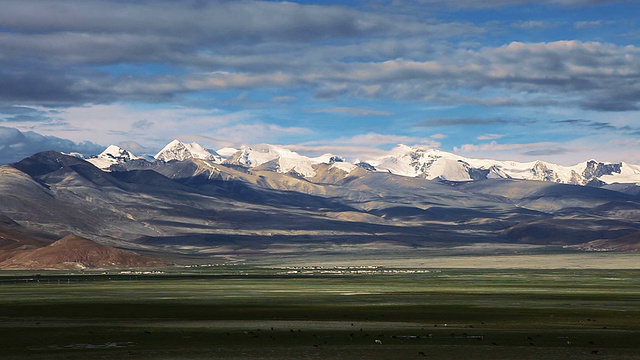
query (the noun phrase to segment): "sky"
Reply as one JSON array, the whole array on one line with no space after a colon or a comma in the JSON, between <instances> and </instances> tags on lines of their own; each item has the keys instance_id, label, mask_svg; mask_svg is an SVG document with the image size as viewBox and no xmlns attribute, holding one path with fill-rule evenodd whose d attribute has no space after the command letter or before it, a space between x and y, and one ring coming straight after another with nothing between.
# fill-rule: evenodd
<instances>
[{"instance_id":1,"label":"sky","mask_svg":"<svg viewBox=\"0 0 640 360\"><path fill-rule=\"evenodd\" d=\"M278 144L310 157L330 152L352 160L376 157L400 143L435 148L468 157L523 161L543 160L569 166L589 159L640 164L640 16L640 1L602 0L483 0L266 1L2 0L0 15L0 163L13 162L41 150L78 151L91 156L113 143L137 153L154 153L175 138L214 149L263 143Z\"/></svg>"}]
</instances>

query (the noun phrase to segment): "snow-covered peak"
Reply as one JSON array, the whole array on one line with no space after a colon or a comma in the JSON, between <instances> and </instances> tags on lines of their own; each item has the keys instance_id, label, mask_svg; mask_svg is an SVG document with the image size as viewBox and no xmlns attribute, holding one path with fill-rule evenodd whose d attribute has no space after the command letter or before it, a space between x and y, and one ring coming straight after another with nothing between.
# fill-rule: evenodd
<instances>
[{"instance_id":1,"label":"snow-covered peak","mask_svg":"<svg viewBox=\"0 0 640 360\"><path fill-rule=\"evenodd\" d=\"M138 158L134 154L129 151L122 148L116 145L109 145L102 153L97 156L104 157L116 159L126 161L132 160Z\"/></svg>"},{"instance_id":2,"label":"snow-covered peak","mask_svg":"<svg viewBox=\"0 0 640 360\"><path fill-rule=\"evenodd\" d=\"M312 177L317 173L312 166L323 163L330 164L345 161L342 157L330 154L325 154L315 158L308 157L280 146L265 144L251 146L243 146L232 156L227 159L227 163L253 168L260 167L282 173L294 172L305 177Z\"/></svg>"},{"instance_id":3,"label":"snow-covered peak","mask_svg":"<svg viewBox=\"0 0 640 360\"><path fill-rule=\"evenodd\" d=\"M473 180L469 173L470 165L460 156L435 149L418 147L411 147L406 145L400 144L386 155L366 161L366 163L371 165L379 171L384 171L403 176L416 177L420 176L430 180L438 178L451 181L468 181Z\"/></svg>"},{"instance_id":4,"label":"snow-covered peak","mask_svg":"<svg viewBox=\"0 0 640 360\"><path fill-rule=\"evenodd\" d=\"M206 149L197 143L196 142L188 143L184 143L178 140L173 140L168 144L159 152L155 155L155 159L165 162L168 162L174 160L181 161L192 158L206 160L216 162L222 162L222 158L216 152Z\"/></svg>"},{"instance_id":5,"label":"snow-covered peak","mask_svg":"<svg viewBox=\"0 0 640 360\"><path fill-rule=\"evenodd\" d=\"M272 170L282 173L288 172L292 170L304 176L313 176L315 173L311 165L311 159L284 148L267 144L262 144L253 146L243 146L232 158L228 159L229 163L253 168L261 166L268 163L273 162Z\"/></svg>"},{"instance_id":6,"label":"snow-covered peak","mask_svg":"<svg viewBox=\"0 0 640 360\"><path fill-rule=\"evenodd\" d=\"M112 165L125 163L134 160L140 160L144 159L135 155L131 152L120 147L116 145L109 145L103 152L95 156L93 156L85 160L91 163L95 166L101 169L105 170L109 169Z\"/></svg>"}]
</instances>

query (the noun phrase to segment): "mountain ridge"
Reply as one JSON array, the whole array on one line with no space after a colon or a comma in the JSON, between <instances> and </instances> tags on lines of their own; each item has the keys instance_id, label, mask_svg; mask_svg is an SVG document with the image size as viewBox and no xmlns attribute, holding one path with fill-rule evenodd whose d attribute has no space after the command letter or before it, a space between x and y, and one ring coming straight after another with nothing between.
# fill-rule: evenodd
<instances>
[{"instance_id":1,"label":"mountain ridge","mask_svg":"<svg viewBox=\"0 0 640 360\"><path fill-rule=\"evenodd\" d=\"M215 151L206 149L195 142L187 144L174 139L152 158L161 162L180 161L192 158L204 160L216 164L225 164L275 172L296 174L308 179L316 177L316 168L323 163L344 171L346 176L357 167L371 171L388 172L399 176L418 177L430 180L437 179L456 182L473 181L494 178L545 181L585 186L600 186L618 183L640 184L640 165L600 162L592 159L570 166L565 166L541 161L523 162L468 158L440 150L400 144L384 155L350 164L343 157L327 153L317 157L307 157L281 146L266 144L251 146L243 146L239 149L227 148L219 149L224 156ZM149 162L149 158L139 157L124 149L111 145L101 155L85 159L103 170L115 168L129 162Z\"/></svg>"}]
</instances>

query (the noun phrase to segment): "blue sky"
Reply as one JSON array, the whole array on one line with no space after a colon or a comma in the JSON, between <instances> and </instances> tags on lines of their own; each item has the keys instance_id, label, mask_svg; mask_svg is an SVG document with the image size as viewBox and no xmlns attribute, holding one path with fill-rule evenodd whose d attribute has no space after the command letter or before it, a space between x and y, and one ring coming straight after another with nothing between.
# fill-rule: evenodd
<instances>
[{"instance_id":1,"label":"blue sky","mask_svg":"<svg viewBox=\"0 0 640 360\"><path fill-rule=\"evenodd\" d=\"M353 160L372 157L400 143L438 148L465 156L530 161L538 159L569 165L592 158L607 161L640 163L640 31L639 1L578 0L336 1L271 2L267 1L54 1L3 0L0 15L0 161L10 161L48 147L92 153L114 142L139 153L153 153L174 138L198 142L210 148L262 143L281 144L308 156L330 151Z\"/></svg>"}]
</instances>

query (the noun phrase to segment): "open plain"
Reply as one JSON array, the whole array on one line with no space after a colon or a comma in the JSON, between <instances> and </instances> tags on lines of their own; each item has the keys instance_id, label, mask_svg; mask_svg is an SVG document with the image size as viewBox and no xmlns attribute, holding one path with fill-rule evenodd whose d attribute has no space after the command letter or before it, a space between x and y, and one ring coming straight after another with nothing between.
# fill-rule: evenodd
<instances>
[{"instance_id":1,"label":"open plain","mask_svg":"<svg viewBox=\"0 0 640 360\"><path fill-rule=\"evenodd\" d=\"M640 269L601 268L570 269L492 268L398 267L367 265L272 266L239 264L213 264L209 266L178 268L157 273L129 272L85 272L51 271L45 273L10 271L0 272L0 345L3 359L121 359L125 358L182 359L614 359L639 359L640 354Z\"/></svg>"}]
</instances>

